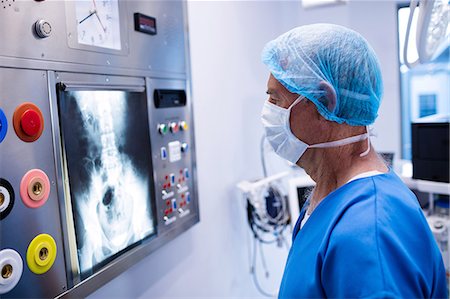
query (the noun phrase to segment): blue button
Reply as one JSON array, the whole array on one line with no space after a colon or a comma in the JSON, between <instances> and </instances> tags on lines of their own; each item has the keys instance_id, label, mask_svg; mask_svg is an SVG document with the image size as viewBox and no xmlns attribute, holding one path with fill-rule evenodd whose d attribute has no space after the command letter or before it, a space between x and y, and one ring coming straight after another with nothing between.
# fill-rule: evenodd
<instances>
[{"instance_id":1,"label":"blue button","mask_svg":"<svg viewBox=\"0 0 450 299\"><path fill-rule=\"evenodd\" d=\"M184 171L184 175L186 179L189 179L189 172L188 168L185 168Z\"/></svg>"},{"instance_id":2,"label":"blue button","mask_svg":"<svg viewBox=\"0 0 450 299\"><path fill-rule=\"evenodd\" d=\"M186 194L186 202L189 203L190 203L191 199L190 194L188 191Z\"/></svg>"},{"instance_id":3,"label":"blue button","mask_svg":"<svg viewBox=\"0 0 450 299\"><path fill-rule=\"evenodd\" d=\"M162 160L166 160L167 158L167 149L165 147L161 147L161 158Z\"/></svg>"},{"instance_id":4,"label":"blue button","mask_svg":"<svg viewBox=\"0 0 450 299\"><path fill-rule=\"evenodd\" d=\"M7 119L2 109L0 109L0 143L3 141L6 135L8 127Z\"/></svg>"},{"instance_id":5,"label":"blue button","mask_svg":"<svg viewBox=\"0 0 450 299\"><path fill-rule=\"evenodd\" d=\"M175 174L171 173L173 174L170 174L170 180L172 184L175 184Z\"/></svg>"},{"instance_id":6,"label":"blue button","mask_svg":"<svg viewBox=\"0 0 450 299\"><path fill-rule=\"evenodd\" d=\"M177 204L176 199L173 199L172 202L172 208L175 209L177 208Z\"/></svg>"}]
</instances>

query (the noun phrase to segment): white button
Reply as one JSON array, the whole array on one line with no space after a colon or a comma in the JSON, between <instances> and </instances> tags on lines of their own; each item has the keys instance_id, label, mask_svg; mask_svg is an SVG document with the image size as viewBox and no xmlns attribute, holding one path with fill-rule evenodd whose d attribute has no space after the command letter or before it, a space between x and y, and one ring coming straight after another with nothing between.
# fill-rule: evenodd
<instances>
[{"instance_id":1,"label":"white button","mask_svg":"<svg viewBox=\"0 0 450 299\"><path fill-rule=\"evenodd\" d=\"M168 144L169 152L169 161L171 162L175 162L181 160L181 143L178 141L173 141Z\"/></svg>"},{"instance_id":2,"label":"white button","mask_svg":"<svg viewBox=\"0 0 450 299\"><path fill-rule=\"evenodd\" d=\"M0 206L0 212L1 212L5 211L10 204L11 199L10 198L10 194L8 190L5 187L1 186L0 187L0 193L4 194L3 195L3 202Z\"/></svg>"}]
</instances>

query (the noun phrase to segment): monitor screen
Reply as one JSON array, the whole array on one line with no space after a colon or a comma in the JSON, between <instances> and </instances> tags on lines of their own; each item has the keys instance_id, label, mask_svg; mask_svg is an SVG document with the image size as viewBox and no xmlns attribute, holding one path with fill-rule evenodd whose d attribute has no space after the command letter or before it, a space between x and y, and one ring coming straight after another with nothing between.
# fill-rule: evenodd
<instances>
[{"instance_id":1,"label":"monitor screen","mask_svg":"<svg viewBox=\"0 0 450 299\"><path fill-rule=\"evenodd\" d=\"M101 90L60 91L58 102L63 151L70 191L70 196L76 239L76 245L81 278L85 278L119 255L155 233L153 184L147 101L145 92Z\"/></svg>"}]
</instances>

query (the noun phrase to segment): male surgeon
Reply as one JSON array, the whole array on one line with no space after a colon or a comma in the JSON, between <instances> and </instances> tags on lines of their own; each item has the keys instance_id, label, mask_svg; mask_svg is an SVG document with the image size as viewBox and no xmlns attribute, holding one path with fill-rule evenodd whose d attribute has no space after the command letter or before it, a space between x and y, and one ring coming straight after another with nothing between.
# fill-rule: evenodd
<instances>
[{"instance_id":1,"label":"male surgeon","mask_svg":"<svg viewBox=\"0 0 450 299\"><path fill-rule=\"evenodd\" d=\"M293 233L293 243L287 261L279 293L281 298L447 298L447 291L445 271L441 255L417 199L392 170L386 166L371 144L368 126L374 123L382 96L382 81L379 63L373 50L361 35L345 27L328 24L315 24L296 28L269 42L263 50L262 59L270 72L267 92L269 96L263 107L262 120L268 141L279 156L303 168L317 184L303 207Z\"/></svg>"}]
</instances>

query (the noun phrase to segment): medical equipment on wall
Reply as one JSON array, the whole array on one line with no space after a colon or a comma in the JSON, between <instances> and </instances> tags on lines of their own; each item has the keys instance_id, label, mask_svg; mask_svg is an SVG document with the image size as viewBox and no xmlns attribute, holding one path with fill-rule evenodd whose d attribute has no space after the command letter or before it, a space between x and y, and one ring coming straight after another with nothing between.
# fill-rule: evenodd
<instances>
[{"instance_id":1,"label":"medical equipment on wall","mask_svg":"<svg viewBox=\"0 0 450 299\"><path fill-rule=\"evenodd\" d=\"M186 3L181 1L120 1L116 0L88 1L5 1L0 6L0 27L9 29L0 32L0 228L0 298L49 297L85 297L199 221L194 134L187 33Z\"/></svg>"},{"instance_id":2,"label":"medical equipment on wall","mask_svg":"<svg viewBox=\"0 0 450 299\"><path fill-rule=\"evenodd\" d=\"M284 244L288 250L289 246L283 234L290 223L291 219L286 195L284 194L281 180L290 173L284 172L252 182L248 181L242 181L237 186L241 191L246 204L247 220L252 233L253 241L253 254L251 260L251 272L256 287L263 296L273 297L277 295L271 294L263 289L256 275L256 257L259 248L261 262L265 272L266 277L270 276L267 268L262 244L275 244L280 247Z\"/></svg>"},{"instance_id":3,"label":"medical equipment on wall","mask_svg":"<svg viewBox=\"0 0 450 299\"><path fill-rule=\"evenodd\" d=\"M404 64L411 68L421 63L423 64L431 61L450 46L450 28L449 24L450 20L450 3L446 0L411 0L410 5L410 13L406 32L403 56ZM417 24L416 45L419 58L413 62L408 62L408 45L410 36L410 32L415 9L419 4L419 14Z\"/></svg>"},{"instance_id":4,"label":"medical equipment on wall","mask_svg":"<svg viewBox=\"0 0 450 299\"><path fill-rule=\"evenodd\" d=\"M263 136L260 143L261 157L261 161L264 177L258 180L252 181L245 180L238 183L237 186L241 193L244 200L244 205L251 234L253 238L253 250L250 263L251 267L250 271L257 289L262 295L270 297L277 296L264 290L257 276L257 255L259 250L262 265L266 278L269 276L269 272L264 255L263 245L268 245L275 244L279 247L285 246L289 250L290 246L284 234L286 230L291 223L290 209L284 185L284 180L290 175L289 171L279 172L272 176L268 176L265 148L266 144L265 136Z\"/></svg>"}]
</instances>

